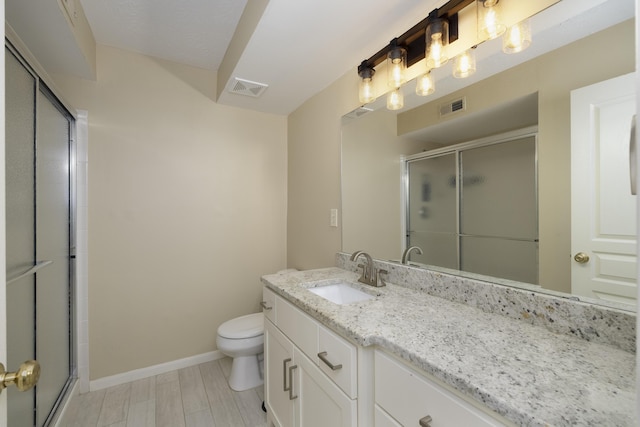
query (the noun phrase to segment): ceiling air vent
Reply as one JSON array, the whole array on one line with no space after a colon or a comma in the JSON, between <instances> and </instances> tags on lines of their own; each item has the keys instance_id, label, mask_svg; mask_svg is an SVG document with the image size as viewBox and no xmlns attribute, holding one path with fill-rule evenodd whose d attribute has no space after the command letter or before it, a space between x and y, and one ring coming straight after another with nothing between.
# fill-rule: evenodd
<instances>
[{"instance_id":1,"label":"ceiling air vent","mask_svg":"<svg viewBox=\"0 0 640 427\"><path fill-rule=\"evenodd\" d=\"M365 107L359 107L354 110L346 114L345 113L345 117L352 119L356 119L361 117L375 110Z\"/></svg>"},{"instance_id":2,"label":"ceiling air vent","mask_svg":"<svg viewBox=\"0 0 640 427\"><path fill-rule=\"evenodd\" d=\"M448 102L439 106L440 116L441 117L460 111L466 110L466 99L467 98L464 97Z\"/></svg>"},{"instance_id":3,"label":"ceiling air vent","mask_svg":"<svg viewBox=\"0 0 640 427\"><path fill-rule=\"evenodd\" d=\"M249 96L253 97L257 97L261 96L264 91L268 88L268 85L260 83L242 79L235 77L230 80L227 89L229 92L241 95Z\"/></svg>"}]
</instances>

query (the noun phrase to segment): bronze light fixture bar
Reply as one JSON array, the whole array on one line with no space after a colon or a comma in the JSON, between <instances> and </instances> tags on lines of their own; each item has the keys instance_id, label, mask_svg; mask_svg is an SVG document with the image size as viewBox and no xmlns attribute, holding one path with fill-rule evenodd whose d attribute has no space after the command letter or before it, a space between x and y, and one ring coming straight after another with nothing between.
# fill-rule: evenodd
<instances>
[{"instance_id":1,"label":"bronze light fixture bar","mask_svg":"<svg viewBox=\"0 0 640 427\"><path fill-rule=\"evenodd\" d=\"M415 25L396 39L394 39L398 46L403 47L407 52L407 66L409 67L421 60L425 58L425 50L426 46L425 33L427 25L437 19L447 18L449 25L449 44L458 39L458 12L467 6L474 2L474 0L451 0L440 8L434 10L424 19ZM361 77L365 73L370 72L387 58L387 54L389 50L389 45L385 47L369 58L363 61L358 67L358 73Z\"/></svg>"}]
</instances>

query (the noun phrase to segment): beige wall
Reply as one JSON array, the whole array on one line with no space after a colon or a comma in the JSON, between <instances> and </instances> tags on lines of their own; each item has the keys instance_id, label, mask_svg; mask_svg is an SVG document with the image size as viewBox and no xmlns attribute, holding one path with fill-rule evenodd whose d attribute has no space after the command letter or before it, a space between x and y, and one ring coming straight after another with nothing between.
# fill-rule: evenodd
<instances>
[{"instance_id":1,"label":"beige wall","mask_svg":"<svg viewBox=\"0 0 640 427\"><path fill-rule=\"evenodd\" d=\"M380 259L400 259L404 247L403 226L404 222L402 204L402 178L403 164L400 157L436 148L435 144L417 142L406 137L398 137L396 114L383 108L347 123L342 126L342 169L341 173L342 191L342 250L349 253L359 250L366 250L372 257Z\"/></svg>"},{"instance_id":2,"label":"beige wall","mask_svg":"<svg viewBox=\"0 0 640 427\"><path fill-rule=\"evenodd\" d=\"M540 249L541 283L552 289L568 291L570 284L570 165L569 92L574 89L635 70L634 22L627 21L595 35L517 67L460 92L481 102L477 107L484 107L535 92L539 93L539 126ZM357 107L357 75L355 69L326 90L309 101L289 117L289 206L288 261L304 267L329 265L334 252L340 248L334 236L322 229L322 218L317 218L317 212L328 211L329 206L313 199L315 194L323 194L323 200L331 201L339 198L339 190L335 182L340 163L340 138L338 132L322 133L313 130L338 128L340 116ZM427 106L414 112L419 121L407 114L405 118L411 125L404 124L406 130L421 128L435 122L425 118L426 112L442 100L437 100ZM313 230L313 234L294 233L304 224ZM607 52L606 61L599 62L593 52ZM305 182L304 188L292 189L296 182ZM314 210L302 208L306 203L314 203ZM475 111L470 101L468 113ZM457 94L452 94L445 97L453 99Z\"/></svg>"},{"instance_id":3,"label":"beige wall","mask_svg":"<svg viewBox=\"0 0 640 427\"><path fill-rule=\"evenodd\" d=\"M90 375L92 380L215 350L215 332L220 323L236 316L258 311L261 298L260 275L286 267L286 117L271 115L217 105L213 100L216 74L99 45L97 58L98 80L94 82L63 76L54 77L64 96L75 106L89 111L89 297Z\"/></svg>"},{"instance_id":4,"label":"beige wall","mask_svg":"<svg viewBox=\"0 0 640 427\"><path fill-rule=\"evenodd\" d=\"M355 72L347 74L322 92L310 99L288 117L288 207L287 230L287 263L289 268L306 269L333 266L335 255L341 248L341 215L339 215L338 227L330 227L330 209L335 208L340 209L340 176L341 116L357 106L357 91L353 93L352 88L357 88L358 78Z\"/></svg>"}]
</instances>

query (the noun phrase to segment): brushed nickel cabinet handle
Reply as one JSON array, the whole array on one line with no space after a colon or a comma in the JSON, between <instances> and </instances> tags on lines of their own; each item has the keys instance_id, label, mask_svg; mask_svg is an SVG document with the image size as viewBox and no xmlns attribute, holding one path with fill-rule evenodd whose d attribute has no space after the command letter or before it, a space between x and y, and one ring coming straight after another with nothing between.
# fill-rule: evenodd
<instances>
[{"instance_id":1,"label":"brushed nickel cabinet handle","mask_svg":"<svg viewBox=\"0 0 640 427\"><path fill-rule=\"evenodd\" d=\"M342 364L337 364L335 365L330 362L326 356L327 356L327 352L325 351L326 352L321 352L317 354L321 361L323 361L330 369L334 371L342 368Z\"/></svg>"},{"instance_id":2,"label":"brushed nickel cabinet handle","mask_svg":"<svg viewBox=\"0 0 640 427\"><path fill-rule=\"evenodd\" d=\"M289 358L288 358L283 360L283 391L289 391L289 389L287 383L287 374L286 376L287 370L287 364L293 359Z\"/></svg>"},{"instance_id":3,"label":"brushed nickel cabinet handle","mask_svg":"<svg viewBox=\"0 0 640 427\"><path fill-rule=\"evenodd\" d=\"M271 310L274 308L269 306L268 306L266 301L262 301L260 304L263 309L269 311L267 310Z\"/></svg>"},{"instance_id":4,"label":"brushed nickel cabinet handle","mask_svg":"<svg viewBox=\"0 0 640 427\"><path fill-rule=\"evenodd\" d=\"M432 417L428 415L419 420L419 425L422 427L430 427L430 424L432 420Z\"/></svg>"},{"instance_id":5,"label":"brushed nickel cabinet handle","mask_svg":"<svg viewBox=\"0 0 640 427\"><path fill-rule=\"evenodd\" d=\"M297 365L292 365L294 366L289 367L289 389L288 387L289 395L289 399L292 400L296 399L299 397L297 395L293 396L293 370L297 369Z\"/></svg>"}]
</instances>

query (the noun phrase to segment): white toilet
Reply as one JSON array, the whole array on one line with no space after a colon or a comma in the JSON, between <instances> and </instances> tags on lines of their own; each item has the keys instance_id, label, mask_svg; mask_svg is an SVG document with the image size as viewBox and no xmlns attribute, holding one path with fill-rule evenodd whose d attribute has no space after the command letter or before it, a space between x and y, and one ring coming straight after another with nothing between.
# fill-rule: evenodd
<instances>
[{"instance_id":1,"label":"white toilet","mask_svg":"<svg viewBox=\"0 0 640 427\"><path fill-rule=\"evenodd\" d=\"M236 391L242 391L256 387L264 383L260 365L260 356L263 352L264 342L264 313L254 313L229 320L220 325L217 331L216 343L219 350L226 355L233 358L231 373L229 379L229 386Z\"/></svg>"}]
</instances>

